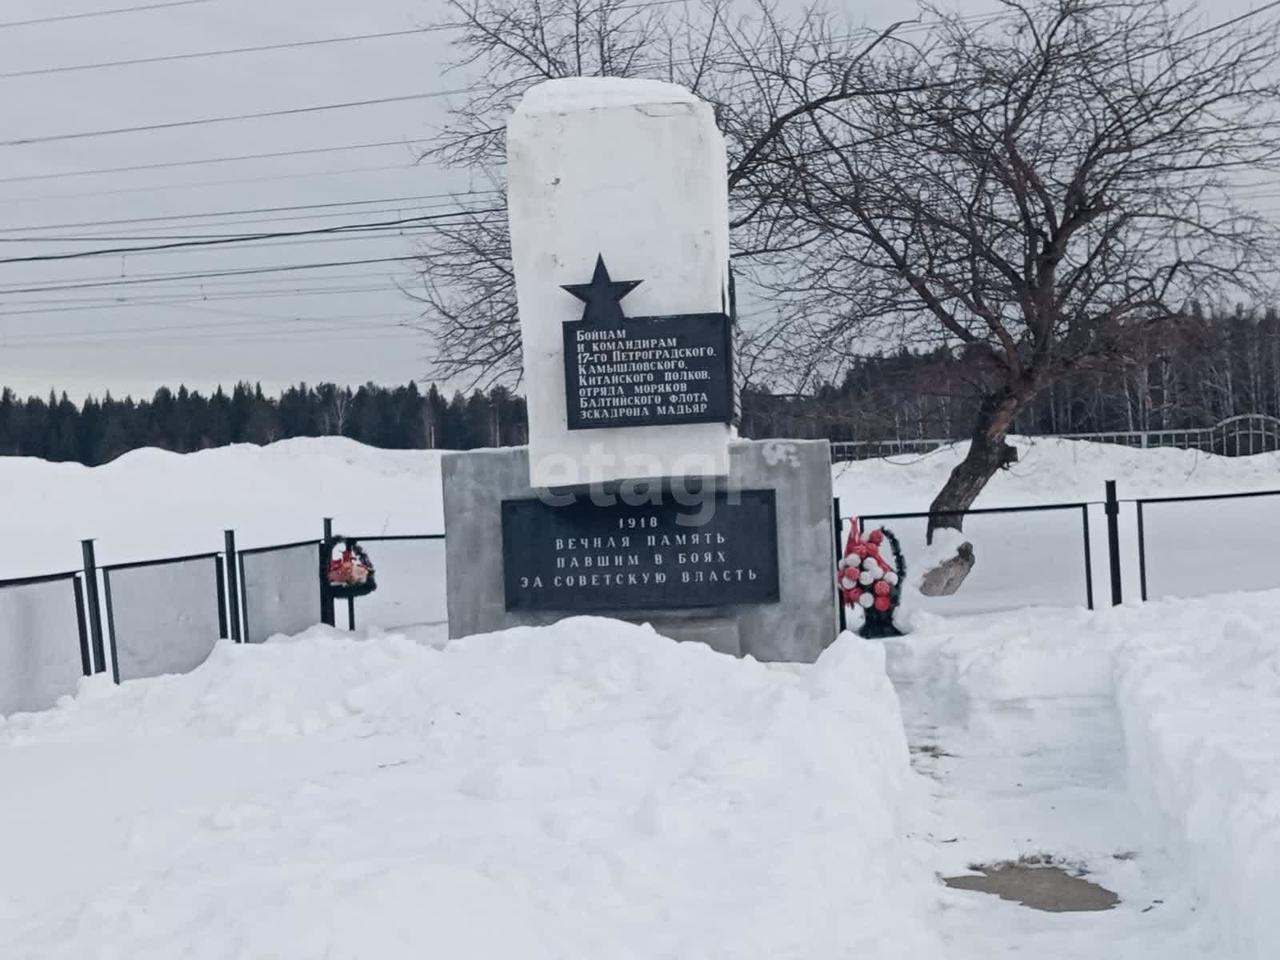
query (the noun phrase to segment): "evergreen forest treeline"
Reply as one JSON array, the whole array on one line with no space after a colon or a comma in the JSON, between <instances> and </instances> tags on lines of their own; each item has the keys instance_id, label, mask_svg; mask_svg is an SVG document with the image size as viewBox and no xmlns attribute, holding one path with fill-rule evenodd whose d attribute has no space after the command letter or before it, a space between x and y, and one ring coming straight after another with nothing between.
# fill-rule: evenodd
<instances>
[{"instance_id":1,"label":"evergreen forest treeline","mask_svg":"<svg viewBox=\"0 0 1280 960\"><path fill-rule=\"evenodd\" d=\"M503 387L446 396L435 387L366 385L354 390L328 383L292 387L273 397L254 384L240 383L228 392L161 388L149 399L90 398L77 405L64 395L21 399L11 389L0 389L0 454L100 465L134 448L152 446L183 453L233 443L263 444L290 437L340 435L377 447L463 449L524 443L527 435L524 399ZM1017 421L1016 432L1038 434L1205 427L1237 414L1260 413L1280 417L1280 317L1273 308L1260 313L1239 309L1227 315L1195 311L1132 342L1114 361L1082 370L1045 391ZM859 357L849 364L841 381L801 396L776 394L767 386L743 391L740 432L749 437L824 437L834 440L964 437L975 417L977 390L986 372L982 354L941 349Z\"/></svg>"}]
</instances>

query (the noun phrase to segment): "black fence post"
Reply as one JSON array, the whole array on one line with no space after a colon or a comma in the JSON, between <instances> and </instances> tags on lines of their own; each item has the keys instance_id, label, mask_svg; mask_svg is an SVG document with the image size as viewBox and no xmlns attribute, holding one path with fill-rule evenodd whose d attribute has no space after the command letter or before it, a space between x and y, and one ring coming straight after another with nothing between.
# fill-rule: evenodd
<instances>
[{"instance_id":1,"label":"black fence post","mask_svg":"<svg viewBox=\"0 0 1280 960\"><path fill-rule=\"evenodd\" d=\"M319 548L320 606L320 623L333 627L336 621L334 600L328 588L327 581L327 574L330 558L328 554L333 536L333 519L327 516L323 521L323 538Z\"/></svg>"},{"instance_id":2,"label":"black fence post","mask_svg":"<svg viewBox=\"0 0 1280 960\"><path fill-rule=\"evenodd\" d=\"M1120 605L1122 601L1122 589L1119 532L1119 502L1117 496L1116 481L1109 479L1106 483L1106 498L1105 507L1108 531L1108 545L1112 601L1112 605Z\"/></svg>"},{"instance_id":3,"label":"black fence post","mask_svg":"<svg viewBox=\"0 0 1280 960\"><path fill-rule=\"evenodd\" d=\"M843 531L843 520L841 513L839 497L833 497L833 515L834 525L833 530L836 565L835 571L838 615L838 628L842 634L847 628L847 614L841 589L839 583L841 575L839 565L843 552L841 540Z\"/></svg>"},{"instance_id":4,"label":"black fence post","mask_svg":"<svg viewBox=\"0 0 1280 960\"><path fill-rule=\"evenodd\" d=\"M1085 566L1085 577L1087 609L1094 610L1094 595L1091 540L1089 521L1089 504L1082 504L1083 543Z\"/></svg>"},{"instance_id":5,"label":"black fence post","mask_svg":"<svg viewBox=\"0 0 1280 960\"><path fill-rule=\"evenodd\" d=\"M1140 595L1142 601L1148 601L1145 541L1144 502L1141 498L1136 503L1136 512L1138 544Z\"/></svg>"},{"instance_id":6,"label":"black fence post","mask_svg":"<svg viewBox=\"0 0 1280 960\"><path fill-rule=\"evenodd\" d=\"M229 630L232 640L237 643L242 642L241 618L239 599L239 579L238 556L234 530L225 530L224 535L224 551L226 571Z\"/></svg>"},{"instance_id":7,"label":"black fence post","mask_svg":"<svg viewBox=\"0 0 1280 960\"><path fill-rule=\"evenodd\" d=\"M106 661L101 613L99 602L98 575L93 539L82 540L82 554L84 567L85 593L91 643L94 657L93 673L103 673L106 668Z\"/></svg>"}]
</instances>

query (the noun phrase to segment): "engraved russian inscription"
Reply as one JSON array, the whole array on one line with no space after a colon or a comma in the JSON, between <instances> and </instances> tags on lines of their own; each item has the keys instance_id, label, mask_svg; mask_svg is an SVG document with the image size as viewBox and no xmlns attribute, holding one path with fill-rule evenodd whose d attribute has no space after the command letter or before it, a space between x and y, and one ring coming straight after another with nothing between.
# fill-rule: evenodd
<instances>
[{"instance_id":1,"label":"engraved russian inscription","mask_svg":"<svg viewBox=\"0 0 1280 960\"><path fill-rule=\"evenodd\" d=\"M642 281L613 281L602 258L598 255L591 283L564 285L563 289L585 304L581 320L564 323L563 353L565 373L567 426L570 430L599 428L731 421L733 413L733 396L731 319L723 313L701 313L654 317L626 318L619 302Z\"/></svg>"},{"instance_id":2,"label":"engraved russian inscription","mask_svg":"<svg viewBox=\"0 0 1280 960\"><path fill-rule=\"evenodd\" d=\"M768 489L705 494L706 501L683 505L667 498L660 503L599 505L584 497L566 505L553 506L536 499L503 501L502 509L506 609L589 611L617 609L665 609L775 602L779 599L775 492Z\"/></svg>"},{"instance_id":3,"label":"engraved russian inscription","mask_svg":"<svg viewBox=\"0 0 1280 960\"><path fill-rule=\"evenodd\" d=\"M603 328L589 321L566 322L564 339L568 425L570 429L729 421L733 413L729 318L723 314L694 314L678 316L620 319Z\"/></svg>"}]
</instances>

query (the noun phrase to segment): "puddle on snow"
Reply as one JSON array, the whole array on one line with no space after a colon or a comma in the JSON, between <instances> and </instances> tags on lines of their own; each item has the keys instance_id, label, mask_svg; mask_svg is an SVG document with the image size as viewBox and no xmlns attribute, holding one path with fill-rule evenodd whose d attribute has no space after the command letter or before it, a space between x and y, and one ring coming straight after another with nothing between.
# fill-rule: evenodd
<instances>
[{"instance_id":1,"label":"puddle on snow","mask_svg":"<svg viewBox=\"0 0 1280 960\"><path fill-rule=\"evenodd\" d=\"M971 866L978 874L943 878L943 882L950 888L993 894L1005 900L1017 902L1030 908L1050 912L1082 912L1111 910L1121 899L1112 891L1057 866L1035 861L1021 861Z\"/></svg>"}]
</instances>

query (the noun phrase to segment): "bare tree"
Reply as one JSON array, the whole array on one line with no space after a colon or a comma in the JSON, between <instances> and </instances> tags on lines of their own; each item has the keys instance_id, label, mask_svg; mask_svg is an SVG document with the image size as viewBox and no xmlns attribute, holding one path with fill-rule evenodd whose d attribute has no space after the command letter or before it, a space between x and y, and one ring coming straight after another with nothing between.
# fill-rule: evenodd
<instances>
[{"instance_id":1,"label":"bare tree","mask_svg":"<svg viewBox=\"0 0 1280 960\"><path fill-rule=\"evenodd\" d=\"M786 258L821 239L821 232L788 212L786 201L798 172L786 146L786 133L808 116L881 87L863 68L872 53L898 25L881 32L840 32L829 18L811 12L792 23L781 21L765 0L750 0L735 7L729 0L708 0L703 5L638 3L633 0L449 0L450 24L457 32L455 68L481 81L455 108L424 159L469 172L484 187L471 209L449 223L436 226L422 245L421 287L410 292L424 303L423 322L436 341L435 372L446 377L468 377L477 385L519 381L521 357L505 212L501 205L506 120L519 96L537 81L578 75L652 78L681 83L714 105L729 148L734 257L748 282L753 267L775 273L775 258ZM779 345L796 342L802 315L776 309L743 335L738 350L744 372L754 370L751 360L793 354Z\"/></svg>"},{"instance_id":2,"label":"bare tree","mask_svg":"<svg viewBox=\"0 0 1280 960\"><path fill-rule=\"evenodd\" d=\"M1280 157L1277 133L1276 23L1254 15L1207 27L1155 0L1003 0L1003 15L979 22L930 8L934 29L918 48L899 45L880 51L880 72L899 81L815 113L789 131L788 150L796 165L788 207L797 221L823 236L820 256L794 260L786 287L806 314L811 343L825 344L835 358L857 353L878 339L921 345L949 344L988 355L970 449L933 502L934 511L965 511L994 474L1017 458L1006 438L1019 411L1054 382L1096 363L1123 361L1134 339L1175 316L1193 298L1208 302L1239 292L1258 293L1277 260L1274 227L1236 198L1239 188ZM962 514L934 516L929 527L962 527ZM871 290L849 282L869 267L878 276Z\"/></svg>"}]
</instances>

